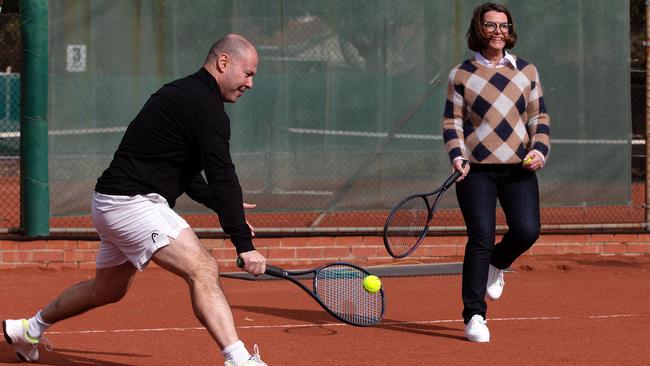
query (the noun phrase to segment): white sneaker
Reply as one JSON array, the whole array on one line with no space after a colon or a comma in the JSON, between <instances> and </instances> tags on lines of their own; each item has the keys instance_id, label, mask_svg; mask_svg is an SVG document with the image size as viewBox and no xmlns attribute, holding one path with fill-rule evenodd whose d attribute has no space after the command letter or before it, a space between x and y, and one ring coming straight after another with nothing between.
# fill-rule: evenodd
<instances>
[{"instance_id":1,"label":"white sneaker","mask_svg":"<svg viewBox=\"0 0 650 366\"><path fill-rule=\"evenodd\" d=\"M465 326L465 335L468 340L474 342L489 342L490 338L490 334L489 330L487 326L487 322L481 315L475 314Z\"/></svg>"},{"instance_id":2,"label":"white sneaker","mask_svg":"<svg viewBox=\"0 0 650 366\"><path fill-rule=\"evenodd\" d=\"M28 332L29 326L26 319L13 320L9 319L3 321L3 331L5 339L14 349L19 360L26 362L36 362L39 357L38 346L40 343L40 339L29 336Z\"/></svg>"},{"instance_id":3,"label":"white sneaker","mask_svg":"<svg viewBox=\"0 0 650 366\"><path fill-rule=\"evenodd\" d=\"M225 366L269 366L264 362L262 361L260 356L259 351L257 344L255 344L254 347L254 352L249 359L245 362L238 365L235 365L233 361L231 360L227 360L224 365Z\"/></svg>"},{"instance_id":4,"label":"white sneaker","mask_svg":"<svg viewBox=\"0 0 650 366\"><path fill-rule=\"evenodd\" d=\"M488 278L486 288L486 294L488 299L493 301L498 299L501 297L505 283L504 278L504 271L490 264L489 267Z\"/></svg>"}]
</instances>

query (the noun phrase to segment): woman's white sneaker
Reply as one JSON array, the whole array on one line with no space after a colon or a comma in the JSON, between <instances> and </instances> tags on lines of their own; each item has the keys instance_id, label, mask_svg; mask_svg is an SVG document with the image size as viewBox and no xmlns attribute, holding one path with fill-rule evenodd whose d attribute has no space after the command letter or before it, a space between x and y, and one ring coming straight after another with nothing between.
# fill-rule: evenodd
<instances>
[{"instance_id":1,"label":"woman's white sneaker","mask_svg":"<svg viewBox=\"0 0 650 366\"><path fill-rule=\"evenodd\" d=\"M486 294L488 298L493 301L498 299L501 297L505 283L504 278L504 271L490 264L489 267L488 278L486 288Z\"/></svg>"},{"instance_id":2,"label":"woman's white sneaker","mask_svg":"<svg viewBox=\"0 0 650 366\"><path fill-rule=\"evenodd\" d=\"M481 315L475 314L465 326L465 335L468 340L474 342L489 342L490 338L490 334L489 330L487 326L487 322Z\"/></svg>"}]
</instances>

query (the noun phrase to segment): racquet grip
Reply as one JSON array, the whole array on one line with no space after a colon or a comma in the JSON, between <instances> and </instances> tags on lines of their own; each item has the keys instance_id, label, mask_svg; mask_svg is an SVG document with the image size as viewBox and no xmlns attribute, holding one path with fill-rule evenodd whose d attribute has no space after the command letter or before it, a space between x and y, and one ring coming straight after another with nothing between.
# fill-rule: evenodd
<instances>
[{"instance_id":1,"label":"racquet grip","mask_svg":"<svg viewBox=\"0 0 650 366\"><path fill-rule=\"evenodd\" d=\"M451 185L455 183L458 178L462 175L462 171L455 170L452 174L443 184L444 190L448 189ZM463 168L467 165L468 161L467 160L463 160L463 162L461 166L461 168Z\"/></svg>"},{"instance_id":2,"label":"racquet grip","mask_svg":"<svg viewBox=\"0 0 650 366\"><path fill-rule=\"evenodd\" d=\"M286 271L281 268L271 265L267 264L265 273L272 276L282 278L287 276L287 275Z\"/></svg>"},{"instance_id":3,"label":"racquet grip","mask_svg":"<svg viewBox=\"0 0 650 366\"><path fill-rule=\"evenodd\" d=\"M287 273L281 268L267 264L265 273L272 276L282 278L287 276ZM243 269L245 265L245 264L244 260L240 257L238 255L236 262L237 266L241 269Z\"/></svg>"}]
</instances>

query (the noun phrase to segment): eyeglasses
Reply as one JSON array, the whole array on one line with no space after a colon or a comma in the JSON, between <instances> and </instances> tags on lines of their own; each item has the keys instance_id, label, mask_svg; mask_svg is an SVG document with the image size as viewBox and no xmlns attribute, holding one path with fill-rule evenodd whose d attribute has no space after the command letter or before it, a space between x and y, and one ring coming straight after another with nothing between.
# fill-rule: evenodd
<instances>
[{"instance_id":1,"label":"eyeglasses","mask_svg":"<svg viewBox=\"0 0 650 366\"><path fill-rule=\"evenodd\" d=\"M497 28L497 26L502 33L508 33L512 26L512 24L508 23L500 23L498 24L494 22L484 22L483 24L487 32L495 32Z\"/></svg>"}]
</instances>

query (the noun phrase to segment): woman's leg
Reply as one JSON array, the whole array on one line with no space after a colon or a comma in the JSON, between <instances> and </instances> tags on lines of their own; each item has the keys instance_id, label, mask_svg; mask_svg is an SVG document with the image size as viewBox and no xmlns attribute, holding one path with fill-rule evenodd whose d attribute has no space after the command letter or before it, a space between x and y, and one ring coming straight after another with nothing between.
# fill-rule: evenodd
<instances>
[{"instance_id":1,"label":"woman's leg","mask_svg":"<svg viewBox=\"0 0 650 366\"><path fill-rule=\"evenodd\" d=\"M491 173L473 169L464 180L456 184L456 192L458 200L467 228L468 241L466 245L463 265L462 288L462 297L464 306L463 317L466 324L475 313L486 318L487 307L485 299L487 276L495 239L495 219L497 189L494 177Z\"/></svg>"},{"instance_id":2,"label":"woman's leg","mask_svg":"<svg viewBox=\"0 0 650 366\"><path fill-rule=\"evenodd\" d=\"M521 255L533 245L539 236L540 230L540 215L539 192L537 178L535 173L518 167L511 172L510 177L506 178L498 187L498 198L505 215L508 227L508 231L503 237L500 243L496 245L492 254L491 264L500 269L506 269Z\"/></svg>"}]
</instances>

